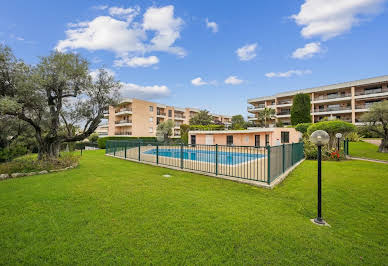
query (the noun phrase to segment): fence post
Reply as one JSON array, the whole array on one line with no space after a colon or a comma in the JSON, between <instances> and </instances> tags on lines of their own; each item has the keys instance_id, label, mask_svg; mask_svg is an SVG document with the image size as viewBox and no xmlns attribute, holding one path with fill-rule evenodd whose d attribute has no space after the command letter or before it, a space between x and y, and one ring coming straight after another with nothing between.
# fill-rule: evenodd
<instances>
[{"instance_id":1,"label":"fence post","mask_svg":"<svg viewBox=\"0 0 388 266\"><path fill-rule=\"evenodd\" d=\"M180 154L181 158L181 169L183 169L184 162L183 157L183 144L182 143L180 144L181 150Z\"/></svg>"},{"instance_id":2,"label":"fence post","mask_svg":"<svg viewBox=\"0 0 388 266\"><path fill-rule=\"evenodd\" d=\"M114 156L116 156L116 141L114 144Z\"/></svg>"},{"instance_id":3,"label":"fence post","mask_svg":"<svg viewBox=\"0 0 388 266\"><path fill-rule=\"evenodd\" d=\"M218 175L218 144L216 144L215 147L215 154L216 152L215 157L215 174Z\"/></svg>"},{"instance_id":4,"label":"fence post","mask_svg":"<svg viewBox=\"0 0 388 266\"><path fill-rule=\"evenodd\" d=\"M270 168L271 164L270 161L271 151L271 147L269 146L266 147L267 151L267 183L270 184L271 182L271 173L270 169L272 168Z\"/></svg>"},{"instance_id":5,"label":"fence post","mask_svg":"<svg viewBox=\"0 0 388 266\"><path fill-rule=\"evenodd\" d=\"M126 142L124 146L125 150L124 154L125 160L127 157L127 144Z\"/></svg>"},{"instance_id":6,"label":"fence post","mask_svg":"<svg viewBox=\"0 0 388 266\"><path fill-rule=\"evenodd\" d=\"M140 162L141 158L141 144L139 140L138 145L138 159Z\"/></svg>"},{"instance_id":7,"label":"fence post","mask_svg":"<svg viewBox=\"0 0 388 266\"><path fill-rule=\"evenodd\" d=\"M295 158L294 153L294 143L291 143L291 166L295 165L294 164L294 158L295 160L294 156Z\"/></svg>"},{"instance_id":8,"label":"fence post","mask_svg":"<svg viewBox=\"0 0 388 266\"><path fill-rule=\"evenodd\" d=\"M282 153L282 171L284 174L285 170L285 145L283 142Z\"/></svg>"},{"instance_id":9,"label":"fence post","mask_svg":"<svg viewBox=\"0 0 388 266\"><path fill-rule=\"evenodd\" d=\"M347 155L346 148L346 139L343 140L344 151L344 155Z\"/></svg>"},{"instance_id":10,"label":"fence post","mask_svg":"<svg viewBox=\"0 0 388 266\"><path fill-rule=\"evenodd\" d=\"M346 155L349 155L349 139L346 139L347 146L346 153L347 151Z\"/></svg>"},{"instance_id":11,"label":"fence post","mask_svg":"<svg viewBox=\"0 0 388 266\"><path fill-rule=\"evenodd\" d=\"M156 164L159 164L159 145L160 144L156 143Z\"/></svg>"}]
</instances>

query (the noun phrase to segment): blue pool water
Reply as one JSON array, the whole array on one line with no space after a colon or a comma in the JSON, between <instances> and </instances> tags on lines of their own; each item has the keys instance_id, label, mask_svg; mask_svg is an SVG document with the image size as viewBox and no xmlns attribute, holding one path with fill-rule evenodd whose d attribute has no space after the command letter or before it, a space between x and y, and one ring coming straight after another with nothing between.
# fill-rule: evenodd
<instances>
[{"instance_id":1,"label":"blue pool water","mask_svg":"<svg viewBox=\"0 0 388 266\"><path fill-rule=\"evenodd\" d=\"M264 157L264 155L260 154L239 153L233 152L222 152L218 151L218 163L222 164L231 165L235 165L241 163L247 162L253 160ZM183 158L185 159L197 161L215 163L216 155L215 151L197 150L183 149ZM159 156L174 158L180 158L181 154L180 149L159 149ZM156 155L156 149L151 149L142 153Z\"/></svg>"}]
</instances>

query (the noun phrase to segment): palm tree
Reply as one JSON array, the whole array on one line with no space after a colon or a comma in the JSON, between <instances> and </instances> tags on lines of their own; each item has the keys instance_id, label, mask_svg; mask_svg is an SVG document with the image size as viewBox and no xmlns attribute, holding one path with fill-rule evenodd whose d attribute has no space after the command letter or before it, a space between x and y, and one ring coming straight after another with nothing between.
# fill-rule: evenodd
<instances>
[{"instance_id":1,"label":"palm tree","mask_svg":"<svg viewBox=\"0 0 388 266\"><path fill-rule=\"evenodd\" d=\"M259 111L258 115L258 119L262 122L264 122L264 127L268 127L267 124L267 120L273 119L275 115L275 111L274 109L265 107L263 110Z\"/></svg>"}]
</instances>

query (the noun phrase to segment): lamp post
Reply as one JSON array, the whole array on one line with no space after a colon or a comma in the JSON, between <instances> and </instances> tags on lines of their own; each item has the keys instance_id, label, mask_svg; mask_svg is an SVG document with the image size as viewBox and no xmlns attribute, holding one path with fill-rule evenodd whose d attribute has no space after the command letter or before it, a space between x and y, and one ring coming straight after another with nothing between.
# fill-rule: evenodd
<instances>
[{"instance_id":1,"label":"lamp post","mask_svg":"<svg viewBox=\"0 0 388 266\"><path fill-rule=\"evenodd\" d=\"M316 218L312 220L315 224L322 225L326 225L327 223L322 219L321 198L321 151L322 146L328 143L330 138L327 132L322 130L317 130L312 133L310 137L310 141L314 144L317 145L318 151L317 157L318 163L318 203L317 218Z\"/></svg>"},{"instance_id":2,"label":"lamp post","mask_svg":"<svg viewBox=\"0 0 388 266\"><path fill-rule=\"evenodd\" d=\"M337 139L337 150L340 151L340 139L342 138L342 134L341 133L337 133L335 136Z\"/></svg>"}]
</instances>

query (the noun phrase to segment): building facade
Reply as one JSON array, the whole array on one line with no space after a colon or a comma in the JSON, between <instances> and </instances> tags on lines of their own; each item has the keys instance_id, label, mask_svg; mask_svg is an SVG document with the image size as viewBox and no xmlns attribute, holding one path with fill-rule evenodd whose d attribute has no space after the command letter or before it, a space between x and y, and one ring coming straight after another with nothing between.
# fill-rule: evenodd
<instances>
[{"instance_id":1,"label":"building facade","mask_svg":"<svg viewBox=\"0 0 388 266\"><path fill-rule=\"evenodd\" d=\"M388 99L388 75L378 77L330 85L312 88L280 93L273 96L268 96L250 99L248 101L248 112L253 115L248 116L248 120L255 122L259 122L258 113L266 107L275 109L275 117L269 122L272 126L277 122L281 122L285 125L291 124L290 118L291 118L290 110L292 105L293 96L299 93L305 93L310 95L311 103L311 110L312 122L318 122L323 119L340 119L347 122L350 122L356 125L362 124L360 118L363 113L367 112L372 104L378 102Z\"/></svg>"},{"instance_id":2,"label":"building facade","mask_svg":"<svg viewBox=\"0 0 388 266\"><path fill-rule=\"evenodd\" d=\"M157 125L167 120L172 120L174 123L173 133L172 137L180 137L180 125L189 123L190 118L196 114L201 110L194 108L181 108L133 98L134 99L124 99L116 106L110 106L108 111L104 114L105 119L96 131L102 136L123 136L146 137L155 137ZM228 116L212 114L215 123L221 123L227 126L231 123L231 117Z\"/></svg>"}]
</instances>

